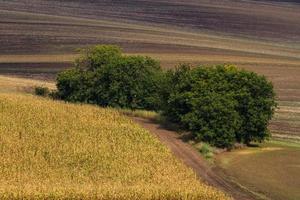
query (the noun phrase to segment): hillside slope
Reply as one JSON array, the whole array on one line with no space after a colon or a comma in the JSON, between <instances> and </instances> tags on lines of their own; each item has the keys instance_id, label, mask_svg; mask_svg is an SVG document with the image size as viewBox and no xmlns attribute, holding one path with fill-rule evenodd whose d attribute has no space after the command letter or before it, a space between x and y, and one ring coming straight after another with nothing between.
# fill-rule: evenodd
<instances>
[{"instance_id":1,"label":"hillside slope","mask_svg":"<svg viewBox=\"0 0 300 200\"><path fill-rule=\"evenodd\" d=\"M180 63L209 64L231 63L267 76L274 84L280 105L285 106L271 127L278 134L285 133L291 135L299 135L299 117L298 113L300 97L300 6L299 1L286 0L228 0L224 1L210 0L135 0L131 1L117 0L50 0L12 0L8 1L0 0L0 74L11 74L28 77L54 79L57 72L71 66L73 61L77 54L76 48L97 44L118 44L129 54L143 54L159 59L164 68L171 68Z\"/></svg>"},{"instance_id":2,"label":"hillside slope","mask_svg":"<svg viewBox=\"0 0 300 200\"><path fill-rule=\"evenodd\" d=\"M277 38L290 40L300 38L299 34L300 30L299 18L300 14L299 12L300 5L289 1L266 1L262 0L258 1L235 1L231 0L227 1L189 0L185 1L175 0L134 0L129 1L119 0L115 1L109 0L96 1L92 0L54 0L50 1L42 0L34 0L26 1L14 0L12 1L2 1L1 6L2 10L26 11L27 12L48 14L62 16L68 16L93 19L112 19L120 21L127 21L125 20L153 23L183 27L216 31L234 34L244 34L248 36L253 36L269 38Z\"/></svg>"},{"instance_id":3,"label":"hillside slope","mask_svg":"<svg viewBox=\"0 0 300 200\"><path fill-rule=\"evenodd\" d=\"M228 199L224 194L199 182L194 173L171 155L170 151L148 132L117 112L109 109L103 109L91 106L65 104L61 102L56 102L22 94L10 94L0 93L0 170L1 174L0 181L0 199L43 199L47 198L72 199L175 199L217 199L221 200Z\"/></svg>"},{"instance_id":4,"label":"hillside slope","mask_svg":"<svg viewBox=\"0 0 300 200\"><path fill-rule=\"evenodd\" d=\"M142 46L147 49L153 42L145 40L130 40L125 33L139 34L159 34L153 27L169 27L169 30L185 30L189 32L203 32L247 38L267 40L267 41L288 42L294 45L300 42L300 4L283 3L279 4L272 1L227 1L189 0L185 1L175 0L142 0L126 1L120 0L114 1L110 0L98 1L90 0L86 1L80 0L54 0L50 1L42 0L35 0L25 1L19 0L5 1L1 0L0 5L0 27L1 44L0 53L14 53L19 52L24 53L29 50L36 52L66 51L70 53L71 47L97 43L118 43L129 49L135 50L127 44ZM143 30L127 24L137 24L145 26L153 30ZM119 23L116 28L114 22ZM114 27L109 27L111 22ZM115 38L110 42L109 38Z\"/></svg>"}]
</instances>

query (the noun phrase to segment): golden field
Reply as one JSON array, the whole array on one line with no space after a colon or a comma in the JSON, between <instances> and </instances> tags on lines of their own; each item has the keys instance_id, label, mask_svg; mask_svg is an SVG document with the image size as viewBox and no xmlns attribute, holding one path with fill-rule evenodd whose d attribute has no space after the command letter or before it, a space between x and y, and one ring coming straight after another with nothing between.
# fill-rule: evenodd
<instances>
[{"instance_id":1,"label":"golden field","mask_svg":"<svg viewBox=\"0 0 300 200\"><path fill-rule=\"evenodd\" d=\"M106 109L85 105L76 105L44 99L27 94L7 93L0 91L0 199L137 199L221 199L230 199L221 192L198 181L194 172L186 167L173 156L168 149L147 131L143 129L117 111L110 109Z\"/></svg>"}]
</instances>

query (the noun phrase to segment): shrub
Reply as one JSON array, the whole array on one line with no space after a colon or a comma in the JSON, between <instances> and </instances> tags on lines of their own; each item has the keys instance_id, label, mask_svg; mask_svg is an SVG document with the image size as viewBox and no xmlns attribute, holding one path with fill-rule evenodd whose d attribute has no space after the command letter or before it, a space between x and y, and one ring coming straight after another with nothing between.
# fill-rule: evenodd
<instances>
[{"instance_id":1,"label":"shrub","mask_svg":"<svg viewBox=\"0 0 300 200\"><path fill-rule=\"evenodd\" d=\"M35 94L39 96L44 96L44 97L48 96L50 92L49 88L45 87L44 87L39 86L35 87Z\"/></svg>"},{"instance_id":2,"label":"shrub","mask_svg":"<svg viewBox=\"0 0 300 200\"><path fill-rule=\"evenodd\" d=\"M199 151L206 159L210 159L213 158L214 154L213 152L213 148L208 144L206 143L202 143L201 147L200 147Z\"/></svg>"},{"instance_id":3,"label":"shrub","mask_svg":"<svg viewBox=\"0 0 300 200\"><path fill-rule=\"evenodd\" d=\"M252 141L262 141L270 135L267 129L268 122L272 118L276 104L274 98L275 96L272 84L263 77L251 72L239 70L233 66L197 67L192 69L191 67L183 65L175 70L168 72L167 77L168 87L163 93L164 104L163 110L164 115L170 120L178 123L184 128L192 132L195 139L208 142L214 146L231 148L235 142L242 142L248 144Z\"/></svg>"},{"instance_id":4,"label":"shrub","mask_svg":"<svg viewBox=\"0 0 300 200\"><path fill-rule=\"evenodd\" d=\"M123 56L119 48L114 46L105 46L100 45L83 51L83 55L78 59L76 61L75 68L65 71L59 74L57 80L57 87L60 98L67 101L92 103L97 105L123 108L136 109L157 110L160 108L161 102L159 92L164 75L158 62L148 57L136 56Z\"/></svg>"}]
</instances>

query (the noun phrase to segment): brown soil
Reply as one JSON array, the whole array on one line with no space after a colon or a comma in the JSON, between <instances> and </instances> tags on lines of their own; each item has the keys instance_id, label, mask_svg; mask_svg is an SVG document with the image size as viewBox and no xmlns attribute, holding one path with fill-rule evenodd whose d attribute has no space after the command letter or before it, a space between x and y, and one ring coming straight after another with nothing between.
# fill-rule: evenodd
<instances>
[{"instance_id":1,"label":"brown soil","mask_svg":"<svg viewBox=\"0 0 300 200\"><path fill-rule=\"evenodd\" d=\"M36 79L43 80L55 80L57 73L58 73L73 65L70 63L0 63L0 74L3 75L15 76L19 77Z\"/></svg>"},{"instance_id":2,"label":"brown soil","mask_svg":"<svg viewBox=\"0 0 300 200\"><path fill-rule=\"evenodd\" d=\"M184 162L188 166L193 169L199 178L206 183L210 185L218 188L222 190L233 197L234 199L239 200L251 200L255 199L255 196L246 191L245 191L233 183L229 182L222 176L217 173L218 170L211 167L200 155L193 147L186 143L182 140L177 132L167 129L158 124L147 119L137 118L133 118L133 120L143 127L148 130L154 135L163 143L168 146L175 156Z\"/></svg>"},{"instance_id":3,"label":"brown soil","mask_svg":"<svg viewBox=\"0 0 300 200\"><path fill-rule=\"evenodd\" d=\"M70 0L66 1L60 0L54 0L50 1L42 0L32 0L28 1L16 0L14 1L4 1L0 2L0 8L8 10L21 11L77 17L95 19L104 19L106 18L121 21L129 20L144 23L154 23L164 25L170 25L189 28L221 32L236 35L236 34L251 37L279 38L288 40L299 39L300 26L299 19L299 4L282 0L280 4L273 1L238 1L230 0L226 1L210 0L190 0L186 1L174 0L133 0L129 1L119 0L104 0L100 1L88 0Z\"/></svg>"},{"instance_id":4,"label":"brown soil","mask_svg":"<svg viewBox=\"0 0 300 200\"><path fill-rule=\"evenodd\" d=\"M159 34L159 32L154 33L153 27L167 27L171 30L175 29L186 30L196 33L199 31L247 38L262 39L267 41L286 42L299 44L300 38L300 4L281 1L281 4L268 1L243 1L191 0L185 1L171 0L133 0L129 1L119 0L115 1L109 0L98 1L88 0L70 0L66 1L58 0L47 1L43 0L33 0L27 1L16 0L12 1L0 1L0 43L0 54L31 53L53 53L72 52L75 48L88 45L112 43L120 45L127 49L143 51L158 50L158 44L150 43L145 40L135 41L121 37L125 34ZM131 23L145 25L153 30L133 30L129 27L109 27L99 21L87 21L90 20L108 20L120 23Z\"/></svg>"}]
</instances>

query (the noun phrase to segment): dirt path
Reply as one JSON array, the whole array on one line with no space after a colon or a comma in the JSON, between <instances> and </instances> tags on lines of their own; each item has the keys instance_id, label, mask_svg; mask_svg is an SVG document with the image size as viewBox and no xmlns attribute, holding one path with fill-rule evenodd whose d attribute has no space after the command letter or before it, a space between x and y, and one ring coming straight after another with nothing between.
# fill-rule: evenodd
<instances>
[{"instance_id":1,"label":"dirt path","mask_svg":"<svg viewBox=\"0 0 300 200\"><path fill-rule=\"evenodd\" d=\"M181 140L176 132L165 129L167 128L162 127L158 124L146 119L138 118L133 118L133 120L159 138L159 140L165 144L170 148L174 155L180 159L188 166L192 168L200 179L210 185L218 188L229 194L237 200L253 200L255 199L253 195L249 194L238 187L227 181L222 177L216 174L213 170L194 148Z\"/></svg>"}]
</instances>

